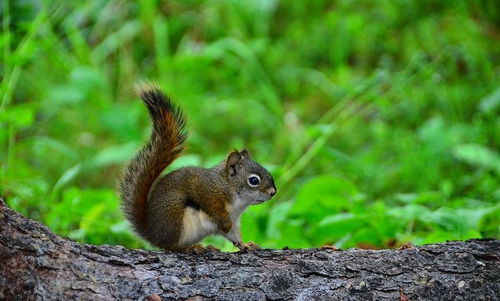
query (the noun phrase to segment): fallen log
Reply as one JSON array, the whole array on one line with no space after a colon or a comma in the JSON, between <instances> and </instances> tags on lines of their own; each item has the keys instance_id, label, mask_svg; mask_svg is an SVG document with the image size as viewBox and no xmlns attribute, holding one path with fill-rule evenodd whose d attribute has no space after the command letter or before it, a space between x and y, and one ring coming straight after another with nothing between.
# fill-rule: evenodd
<instances>
[{"instance_id":1,"label":"fallen log","mask_svg":"<svg viewBox=\"0 0 500 301\"><path fill-rule=\"evenodd\" d=\"M457 241L392 250L339 250L327 249L261 250L249 253L228 253L216 252L200 255L192 255L158 251L132 250L119 246L79 244L54 234L47 227L20 215L7 207L0 198L0 300L155 300L204 299L239 300L406 300L500 300L500 241L495 239L477 239L465 241Z\"/></svg>"}]
</instances>

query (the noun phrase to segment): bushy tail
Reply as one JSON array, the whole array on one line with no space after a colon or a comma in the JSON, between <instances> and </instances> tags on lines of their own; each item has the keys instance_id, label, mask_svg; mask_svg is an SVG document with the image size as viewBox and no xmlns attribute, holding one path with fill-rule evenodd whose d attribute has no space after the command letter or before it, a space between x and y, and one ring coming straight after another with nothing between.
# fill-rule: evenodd
<instances>
[{"instance_id":1,"label":"bushy tail","mask_svg":"<svg viewBox=\"0 0 500 301\"><path fill-rule=\"evenodd\" d=\"M135 157L127 167L120 183L120 194L122 202L121 207L127 219L131 222L138 234L144 236L147 224L146 215L146 204L149 192L153 183L163 170L179 156L183 149L183 144L187 136L185 130L185 120L182 112L159 88L153 87L148 87L137 91L148 110L153 123L152 133L149 141Z\"/></svg>"}]
</instances>

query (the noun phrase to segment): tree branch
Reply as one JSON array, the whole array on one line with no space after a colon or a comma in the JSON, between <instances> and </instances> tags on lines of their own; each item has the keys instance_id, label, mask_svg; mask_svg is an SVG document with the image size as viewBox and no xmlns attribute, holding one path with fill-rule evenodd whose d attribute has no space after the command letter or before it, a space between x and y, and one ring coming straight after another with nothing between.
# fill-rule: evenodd
<instances>
[{"instance_id":1,"label":"tree branch","mask_svg":"<svg viewBox=\"0 0 500 301\"><path fill-rule=\"evenodd\" d=\"M276 300L288 299L309 300L325 299L344 300L412 300L500 300L500 241L492 239L457 241L398 250L363 250L353 249L340 251L327 249L263 250L250 253L212 253L201 255L191 255L156 251L130 250L120 246L96 246L76 243L56 235L43 225L23 217L10 209L0 200L0 299L13 300L124 300L128 299L141 300L146 298L167 300L171 299Z\"/></svg>"}]
</instances>

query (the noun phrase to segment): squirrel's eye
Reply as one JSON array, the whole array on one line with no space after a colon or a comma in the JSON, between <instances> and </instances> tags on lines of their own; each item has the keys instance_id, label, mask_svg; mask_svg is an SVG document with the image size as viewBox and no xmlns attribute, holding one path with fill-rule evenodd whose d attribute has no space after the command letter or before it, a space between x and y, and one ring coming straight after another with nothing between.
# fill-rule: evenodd
<instances>
[{"instance_id":1,"label":"squirrel's eye","mask_svg":"<svg viewBox=\"0 0 500 301\"><path fill-rule=\"evenodd\" d=\"M249 186L253 187L257 187L259 185L260 181L260 177L257 175L253 174L249 176L247 180L249 185Z\"/></svg>"}]
</instances>

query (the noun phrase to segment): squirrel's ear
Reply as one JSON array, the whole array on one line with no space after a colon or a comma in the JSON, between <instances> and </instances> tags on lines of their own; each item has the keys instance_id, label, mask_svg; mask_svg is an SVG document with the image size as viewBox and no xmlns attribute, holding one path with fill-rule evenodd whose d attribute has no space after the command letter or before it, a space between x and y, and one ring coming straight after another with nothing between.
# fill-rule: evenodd
<instances>
[{"instance_id":1,"label":"squirrel's ear","mask_svg":"<svg viewBox=\"0 0 500 301\"><path fill-rule=\"evenodd\" d=\"M242 158L242 155L237 151L233 151L228 157L226 161L226 170L227 170L229 175L232 176L236 175L237 171L236 170L236 166Z\"/></svg>"},{"instance_id":2,"label":"squirrel's ear","mask_svg":"<svg viewBox=\"0 0 500 301\"><path fill-rule=\"evenodd\" d=\"M249 150L244 149L240 151L241 156L246 159L251 159L250 155L248 151Z\"/></svg>"}]
</instances>

